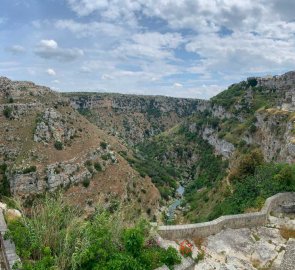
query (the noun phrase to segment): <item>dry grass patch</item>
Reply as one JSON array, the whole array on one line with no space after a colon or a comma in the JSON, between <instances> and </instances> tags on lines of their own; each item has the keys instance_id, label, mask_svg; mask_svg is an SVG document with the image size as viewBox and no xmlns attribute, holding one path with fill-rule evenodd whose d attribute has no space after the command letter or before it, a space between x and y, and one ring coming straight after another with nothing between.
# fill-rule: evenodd
<instances>
[{"instance_id":1,"label":"dry grass patch","mask_svg":"<svg viewBox=\"0 0 295 270\"><path fill-rule=\"evenodd\" d=\"M201 248L204 242L204 238L199 237L195 237L194 239L193 237L193 241L197 248L201 250Z\"/></svg>"},{"instance_id":2,"label":"dry grass patch","mask_svg":"<svg viewBox=\"0 0 295 270\"><path fill-rule=\"evenodd\" d=\"M289 238L295 238L295 229L291 229L286 227L282 227L281 229L280 227L280 233L283 238L287 240L289 240Z\"/></svg>"}]
</instances>

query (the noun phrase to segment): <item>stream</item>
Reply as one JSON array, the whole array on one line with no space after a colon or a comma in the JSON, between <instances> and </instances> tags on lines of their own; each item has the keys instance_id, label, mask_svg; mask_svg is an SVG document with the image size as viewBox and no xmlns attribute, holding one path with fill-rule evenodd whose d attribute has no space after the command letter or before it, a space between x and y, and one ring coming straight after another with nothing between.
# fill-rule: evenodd
<instances>
[{"instance_id":1,"label":"stream","mask_svg":"<svg viewBox=\"0 0 295 270\"><path fill-rule=\"evenodd\" d=\"M176 191L176 194L180 197L174 201L168 208L167 214L168 216L168 220L170 221L174 219L174 215L176 208L181 204L183 193L184 195L184 190L185 190L183 186L180 185Z\"/></svg>"}]
</instances>

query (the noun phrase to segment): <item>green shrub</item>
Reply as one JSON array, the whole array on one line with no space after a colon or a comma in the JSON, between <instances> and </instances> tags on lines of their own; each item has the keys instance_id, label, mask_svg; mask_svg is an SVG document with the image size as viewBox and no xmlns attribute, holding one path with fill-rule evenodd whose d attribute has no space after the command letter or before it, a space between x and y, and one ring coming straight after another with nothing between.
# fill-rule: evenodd
<instances>
[{"instance_id":1,"label":"green shrub","mask_svg":"<svg viewBox=\"0 0 295 270\"><path fill-rule=\"evenodd\" d=\"M168 247L166 254L164 254L164 258L163 261L171 270L171 267L177 264L180 264L181 262L181 258L176 249L172 247Z\"/></svg>"},{"instance_id":2,"label":"green shrub","mask_svg":"<svg viewBox=\"0 0 295 270\"><path fill-rule=\"evenodd\" d=\"M83 164L87 167L89 167L93 165L93 164L91 160L88 160Z\"/></svg>"},{"instance_id":3,"label":"green shrub","mask_svg":"<svg viewBox=\"0 0 295 270\"><path fill-rule=\"evenodd\" d=\"M60 141L55 141L54 146L57 150L62 150L63 148L64 147L62 142Z\"/></svg>"},{"instance_id":4,"label":"green shrub","mask_svg":"<svg viewBox=\"0 0 295 270\"><path fill-rule=\"evenodd\" d=\"M102 155L101 158L106 161L110 159L111 159L111 157L110 153L109 153Z\"/></svg>"},{"instance_id":5,"label":"green shrub","mask_svg":"<svg viewBox=\"0 0 295 270\"><path fill-rule=\"evenodd\" d=\"M105 150L106 149L107 149L108 144L105 142L100 142L100 144L101 148Z\"/></svg>"},{"instance_id":6,"label":"green shrub","mask_svg":"<svg viewBox=\"0 0 295 270\"><path fill-rule=\"evenodd\" d=\"M3 163L4 164L0 164L0 197L1 199L3 195L5 197L9 197L11 196L10 187L10 183L6 175L7 168L7 164Z\"/></svg>"},{"instance_id":7,"label":"green shrub","mask_svg":"<svg viewBox=\"0 0 295 270\"><path fill-rule=\"evenodd\" d=\"M256 132L257 130L257 129L256 125L252 124L251 125L249 129L249 132L252 134Z\"/></svg>"},{"instance_id":8,"label":"green shrub","mask_svg":"<svg viewBox=\"0 0 295 270\"><path fill-rule=\"evenodd\" d=\"M83 181L82 183L85 188L87 188L90 184L90 180L87 176Z\"/></svg>"},{"instance_id":9,"label":"green shrub","mask_svg":"<svg viewBox=\"0 0 295 270\"><path fill-rule=\"evenodd\" d=\"M120 254L116 254L113 259L110 260L106 265L105 270L145 270L145 268L133 257L128 254L122 254L118 253Z\"/></svg>"},{"instance_id":10,"label":"green shrub","mask_svg":"<svg viewBox=\"0 0 295 270\"><path fill-rule=\"evenodd\" d=\"M255 77L251 77L247 79L248 86L252 86L253 87L257 86L258 82L256 78Z\"/></svg>"},{"instance_id":11,"label":"green shrub","mask_svg":"<svg viewBox=\"0 0 295 270\"><path fill-rule=\"evenodd\" d=\"M100 163L99 162L95 162L94 164L94 168L97 169L95 170L99 172L102 171L102 167Z\"/></svg>"},{"instance_id":12,"label":"green shrub","mask_svg":"<svg viewBox=\"0 0 295 270\"><path fill-rule=\"evenodd\" d=\"M130 228L125 231L123 236L125 249L133 255L136 256L138 256L141 252L143 246L144 240L144 236L142 232L142 231L137 228Z\"/></svg>"},{"instance_id":13,"label":"green shrub","mask_svg":"<svg viewBox=\"0 0 295 270\"><path fill-rule=\"evenodd\" d=\"M10 107L5 107L3 111L4 116L8 119L10 119L12 116L13 109Z\"/></svg>"},{"instance_id":14,"label":"green shrub","mask_svg":"<svg viewBox=\"0 0 295 270\"><path fill-rule=\"evenodd\" d=\"M31 166L26 168L21 172L24 174L33 173L31 172L36 172L37 169L36 166Z\"/></svg>"}]
</instances>

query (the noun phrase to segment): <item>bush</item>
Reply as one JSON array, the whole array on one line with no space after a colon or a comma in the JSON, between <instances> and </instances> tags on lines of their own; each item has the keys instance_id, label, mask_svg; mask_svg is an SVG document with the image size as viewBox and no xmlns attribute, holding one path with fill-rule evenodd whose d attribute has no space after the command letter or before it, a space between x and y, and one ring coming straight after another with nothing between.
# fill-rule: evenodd
<instances>
[{"instance_id":1,"label":"bush","mask_svg":"<svg viewBox=\"0 0 295 270\"><path fill-rule=\"evenodd\" d=\"M250 153L243 156L240 161L236 169L230 176L230 180L238 179L242 181L243 177L249 175L254 174L256 167L257 167L263 163L264 158L260 150L255 150Z\"/></svg>"},{"instance_id":2,"label":"bush","mask_svg":"<svg viewBox=\"0 0 295 270\"><path fill-rule=\"evenodd\" d=\"M103 147L101 148L105 150L107 148L108 144L105 142L100 142L100 146Z\"/></svg>"},{"instance_id":3,"label":"bush","mask_svg":"<svg viewBox=\"0 0 295 270\"><path fill-rule=\"evenodd\" d=\"M37 169L36 166L31 166L27 168L26 168L21 172L24 174L28 174L29 173L36 172Z\"/></svg>"},{"instance_id":4,"label":"bush","mask_svg":"<svg viewBox=\"0 0 295 270\"><path fill-rule=\"evenodd\" d=\"M5 107L3 111L4 116L8 119L11 119L13 110L11 107Z\"/></svg>"},{"instance_id":5,"label":"bush","mask_svg":"<svg viewBox=\"0 0 295 270\"><path fill-rule=\"evenodd\" d=\"M0 164L0 198L2 198L2 196L8 197L11 196L10 187L10 183L6 175L7 168L7 164L3 163L4 164Z\"/></svg>"},{"instance_id":6,"label":"bush","mask_svg":"<svg viewBox=\"0 0 295 270\"><path fill-rule=\"evenodd\" d=\"M180 264L181 262L181 258L178 253L176 249L172 247L168 247L166 254L165 253L163 262L171 269L172 266L176 264Z\"/></svg>"},{"instance_id":7,"label":"bush","mask_svg":"<svg viewBox=\"0 0 295 270\"><path fill-rule=\"evenodd\" d=\"M54 143L54 147L58 150L62 150L63 148L64 147L62 142L61 141L57 141Z\"/></svg>"},{"instance_id":8,"label":"bush","mask_svg":"<svg viewBox=\"0 0 295 270\"><path fill-rule=\"evenodd\" d=\"M87 176L83 181L82 183L85 188L87 188L90 184L90 180Z\"/></svg>"},{"instance_id":9,"label":"bush","mask_svg":"<svg viewBox=\"0 0 295 270\"><path fill-rule=\"evenodd\" d=\"M258 82L256 78L255 77L251 77L247 79L248 86L252 86L253 87L257 86Z\"/></svg>"},{"instance_id":10,"label":"bush","mask_svg":"<svg viewBox=\"0 0 295 270\"><path fill-rule=\"evenodd\" d=\"M143 246L144 240L144 236L142 231L138 228L130 228L132 229L127 229L124 233L124 237L123 235L125 249L133 255L136 256L138 256L141 252Z\"/></svg>"},{"instance_id":11,"label":"bush","mask_svg":"<svg viewBox=\"0 0 295 270\"><path fill-rule=\"evenodd\" d=\"M100 163L99 162L95 162L94 164L94 168L97 169L95 170L99 172L102 171L102 167Z\"/></svg>"}]
</instances>

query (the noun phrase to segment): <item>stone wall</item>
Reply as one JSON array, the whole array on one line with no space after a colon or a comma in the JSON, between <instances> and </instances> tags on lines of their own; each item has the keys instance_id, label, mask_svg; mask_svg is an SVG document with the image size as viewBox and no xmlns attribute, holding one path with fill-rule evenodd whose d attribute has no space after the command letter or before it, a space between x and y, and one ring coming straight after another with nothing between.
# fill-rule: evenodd
<instances>
[{"instance_id":1,"label":"stone wall","mask_svg":"<svg viewBox=\"0 0 295 270\"><path fill-rule=\"evenodd\" d=\"M172 240L188 238L199 237L206 237L210 235L215 234L226 228L236 229L241 228L260 226L264 225L267 221L268 216L271 210L275 208L284 203L295 201L295 192L290 192L288 193L280 193L273 196L267 199L263 207L260 212L251 213L234 215L222 216L212 221L208 222L192 224L183 225L179 225L159 226L158 232L163 238Z\"/></svg>"}]
</instances>

